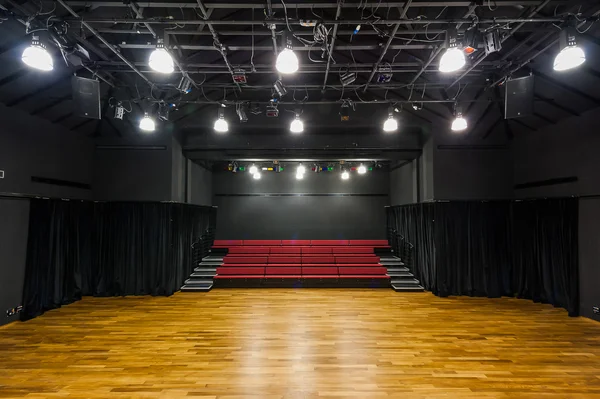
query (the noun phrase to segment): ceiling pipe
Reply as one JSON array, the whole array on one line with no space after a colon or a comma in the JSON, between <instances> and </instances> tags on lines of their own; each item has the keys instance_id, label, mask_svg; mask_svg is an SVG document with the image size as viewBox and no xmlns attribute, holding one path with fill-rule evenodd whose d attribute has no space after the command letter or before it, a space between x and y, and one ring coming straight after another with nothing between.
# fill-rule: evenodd
<instances>
[{"instance_id":1,"label":"ceiling pipe","mask_svg":"<svg viewBox=\"0 0 600 399\"><path fill-rule=\"evenodd\" d=\"M341 11L344 0L338 0L337 5L338 5L335 18L336 22L333 29L331 43L330 48L328 51L327 58L328 56L324 80L322 90L324 91L326 87L328 77L330 68L330 63L332 58L332 54L334 47L337 35L338 27L339 26L337 21L339 21L341 15Z\"/></svg>"},{"instance_id":2,"label":"ceiling pipe","mask_svg":"<svg viewBox=\"0 0 600 399\"><path fill-rule=\"evenodd\" d=\"M188 101L184 100L179 102L179 104L214 104L235 105L241 103L250 101L254 104L270 104L270 101L256 101L252 100L228 101L218 101L196 100L190 100ZM307 101L303 102L283 101L278 102L279 105L313 105L336 104L343 104L344 100L325 100L321 101ZM396 100L382 101L372 100L356 102L356 104L375 104L379 105L384 104L398 104L396 103L411 104L415 101L401 100L394 99ZM454 103L454 100L422 100L418 103ZM472 101L467 100L460 103L471 103L475 102L480 103L488 103L491 101L485 100L470 100ZM151 100L149 102L160 103L160 100ZM495 100L491 102L501 102L504 100Z\"/></svg>"},{"instance_id":3,"label":"ceiling pipe","mask_svg":"<svg viewBox=\"0 0 600 399\"><path fill-rule=\"evenodd\" d=\"M400 24L396 24L393 29L390 35L386 44L382 50L380 55L377 61L373 67L369 77L363 91L364 94L366 92L381 62L385 56L392 42L393 41L398 30L401 25ZM408 0L400 16L400 19L405 19L409 8L411 7L412 0Z\"/></svg>"},{"instance_id":4,"label":"ceiling pipe","mask_svg":"<svg viewBox=\"0 0 600 399\"><path fill-rule=\"evenodd\" d=\"M421 50L424 49L435 49L439 47L431 44L409 44L407 45L391 45L388 50L411 49ZM377 45L337 45L336 50L356 51L367 50L376 50L381 48ZM219 49L209 45L190 45L183 44L177 46L184 50L212 50L219 51ZM156 47L151 44L137 44L124 43L117 45L123 49L152 49ZM240 46L232 45L227 47L228 50L235 51L251 51L253 47L244 45ZM292 46L292 50L302 52L311 51L311 48L306 46ZM254 46L254 51L272 51L272 46ZM481 46L477 48L484 48Z\"/></svg>"},{"instance_id":5,"label":"ceiling pipe","mask_svg":"<svg viewBox=\"0 0 600 399\"><path fill-rule=\"evenodd\" d=\"M133 3L129 3L131 9L132 9L139 19L143 19L143 15L140 9L132 2ZM143 23L155 39L158 38L158 37L155 31L151 26L151 25L147 23Z\"/></svg>"},{"instance_id":6,"label":"ceiling pipe","mask_svg":"<svg viewBox=\"0 0 600 399\"><path fill-rule=\"evenodd\" d=\"M454 81L449 85L447 89L451 88L458 83L470 72L475 68L489 55L484 52L473 64ZM551 0L545 0L535 8L532 12L528 14L528 18L532 18L546 6ZM526 23L521 22L514 28L506 36L501 39L501 43L503 43L507 40L522 27Z\"/></svg>"}]
</instances>

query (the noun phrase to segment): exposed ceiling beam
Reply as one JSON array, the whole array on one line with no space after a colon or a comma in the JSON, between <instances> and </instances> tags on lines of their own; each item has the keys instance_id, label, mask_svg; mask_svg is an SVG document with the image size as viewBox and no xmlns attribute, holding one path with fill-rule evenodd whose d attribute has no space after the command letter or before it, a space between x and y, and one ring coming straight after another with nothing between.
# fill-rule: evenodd
<instances>
[{"instance_id":1,"label":"exposed ceiling beam","mask_svg":"<svg viewBox=\"0 0 600 399\"><path fill-rule=\"evenodd\" d=\"M541 78L555 86L572 93L593 103L596 105L600 105L600 98L591 95L571 86L561 82L543 73L536 70L532 70L534 76Z\"/></svg>"},{"instance_id":2,"label":"exposed ceiling beam","mask_svg":"<svg viewBox=\"0 0 600 399\"><path fill-rule=\"evenodd\" d=\"M35 109L28 114L32 115L36 115L45 111L59 104L72 98L72 94L70 92L69 94L55 99L55 100L47 104L45 104Z\"/></svg>"},{"instance_id":3,"label":"exposed ceiling beam","mask_svg":"<svg viewBox=\"0 0 600 399\"><path fill-rule=\"evenodd\" d=\"M389 46L388 50L411 49L423 50L424 49L436 49L437 46L429 44L398 44ZM349 45L337 46L335 50L342 51L352 51L375 50L381 49L379 45L374 44L372 45ZM156 46L152 44L142 43L122 43L113 45L122 49L129 49L146 50L155 48ZM178 46L183 50L219 51L219 49L209 45L199 45L183 44ZM227 46L227 50L236 51L251 51L253 50L252 46L244 45L234 45L230 46ZM292 46L292 50L303 52L314 51L314 48L303 46ZM272 52L273 46L254 46L254 51L259 51ZM104 47L109 47L106 45L101 45ZM479 47L483 48L483 44Z\"/></svg>"},{"instance_id":4,"label":"exposed ceiling beam","mask_svg":"<svg viewBox=\"0 0 600 399\"><path fill-rule=\"evenodd\" d=\"M50 89L56 85L64 83L66 81L70 80L73 75L70 73L58 79L39 87L35 90L31 92L22 95L6 103L7 106L10 107L14 106L47 90Z\"/></svg>"},{"instance_id":5,"label":"exposed ceiling beam","mask_svg":"<svg viewBox=\"0 0 600 399\"><path fill-rule=\"evenodd\" d=\"M18 70L17 71L11 74L4 77L4 78L0 79L0 87L11 82L24 76L30 73L32 69L24 69L26 68Z\"/></svg>"},{"instance_id":6,"label":"exposed ceiling beam","mask_svg":"<svg viewBox=\"0 0 600 399\"><path fill-rule=\"evenodd\" d=\"M329 73L330 68L330 64L333 57L332 55L334 48L335 42L337 37L337 33L339 24L337 23L341 16L342 5L344 2L344 0L337 0L338 7L337 8L335 17L336 23L334 24L331 42L330 46L327 52L327 62L323 84L322 90L325 90Z\"/></svg>"},{"instance_id":7,"label":"exposed ceiling beam","mask_svg":"<svg viewBox=\"0 0 600 399\"><path fill-rule=\"evenodd\" d=\"M580 113L570 108L558 103L553 99L547 98L542 96L536 93L535 98L537 99L565 112L570 114L574 116L580 116Z\"/></svg>"},{"instance_id":8,"label":"exposed ceiling beam","mask_svg":"<svg viewBox=\"0 0 600 399\"><path fill-rule=\"evenodd\" d=\"M78 129L90 123L96 119L87 119L71 127L69 130L73 131Z\"/></svg>"}]
</instances>

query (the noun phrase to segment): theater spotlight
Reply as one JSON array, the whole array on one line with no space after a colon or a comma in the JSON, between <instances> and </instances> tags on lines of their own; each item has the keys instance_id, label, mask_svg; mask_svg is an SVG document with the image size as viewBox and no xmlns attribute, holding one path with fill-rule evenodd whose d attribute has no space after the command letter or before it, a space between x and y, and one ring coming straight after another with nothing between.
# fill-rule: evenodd
<instances>
[{"instance_id":1,"label":"theater spotlight","mask_svg":"<svg viewBox=\"0 0 600 399\"><path fill-rule=\"evenodd\" d=\"M367 170L365 166L362 163L358 168L357 170L358 174L365 174Z\"/></svg>"},{"instance_id":2,"label":"theater spotlight","mask_svg":"<svg viewBox=\"0 0 600 399\"><path fill-rule=\"evenodd\" d=\"M304 129L302 120L300 118L300 111L297 110L295 113L295 117L293 121L291 122L290 127L290 131L293 133L302 133Z\"/></svg>"},{"instance_id":3,"label":"theater spotlight","mask_svg":"<svg viewBox=\"0 0 600 399\"><path fill-rule=\"evenodd\" d=\"M574 26L569 26L560 32L559 42L561 51L559 53L555 58L553 67L555 71L564 71L575 68L583 64L586 60L585 54L582 48L578 46L576 38L576 30Z\"/></svg>"},{"instance_id":4,"label":"theater spotlight","mask_svg":"<svg viewBox=\"0 0 600 399\"><path fill-rule=\"evenodd\" d=\"M383 130L386 132L392 132L397 130L398 128L398 123L397 121L394 117L394 110L392 106L391 105L388 109L388 120L387 118L383 125Z\"/></svg>"},{"instance_id":5,"label":"theater spotlight","mask_svg":"<svg viewBox=\"0 0 600 399\"><path fill-rule=\"evenodd\" d=\"M259 172L255 172L257 173L253 174L253 178L256 180L260 180L261 178L261 173Z\"/></svg>"},{"instance_id":6,"label":"theater spotlight","mask_svg":"<svg viewBox=\"0 0 600 399\"><path fill-rule=\"evenodd\" d=\"M254 164L253 163L249 169L249 173L253 175L257 173L258 171L258 169L256 165Z\"/></svg>"},{"instance_id":7,"label":"theater spotlight","mask_svg":"<svg viewBox=\"0 0 600 399\"><path fill-rule=\"evenodd\" d=\"M171 74L174 70L174 65L173 60L171 56L165 48L163 39L158 39L157 42L156 48L151 54L149 58L149 65L154 71L165 74Z\"/></svg>"},{"instance_id":8,"label":"theater spotlight","mask_svg":"<svg viewBox=\"0 0 600 399\"><path fill-rule=\"evenodd\" d=\"M454 131L462 131L466 129L467 129L467 122L465 118L464 118L462 114L462 110L459 106L455 106L455 118L453 122L452 121L451 130Z\"/></svg>"},{"instance_id":9,"label":"theater spotlight","mask_svg":"<svg viewBox=\"0 0 600 399\"><path fill-rule=\"evenodd\" d=\"M151 132L155 130L155 123L153 119L148 116L150 115L146 112L144 116L140 121L139 126L140 130Z\"/></svg>"},{"instance_id":10,"label":"theater spotlight","mask_svg":"<svg viewBox=\"0 0 600 399\"><path fill-rule=\"evenodd\" d=\"M464 67L466 61L463 50L460 42L458 42L456 29L448 29L446 33L446 40L447 48L440 61L439 70L441 72L447 73L456 71Z\"/></svg>"},{"instance_id":11,"label":"theater spotlight","mask_svg":"<svg viewBox=\"0 0 600 399\"><path fill-rule=\"evenodd\" d=\"M350 175L347 170L343 170L343 171L341 175L342 180L347 180L349 179Z\"/></svg>"},{"instance_id":12,"label":"theater spotlight","mask_svg":"<svg viewBox=\"0 0 600 399\"><path fill-rule=\"evenodd\" d=\"M298 70L299 66L299 62L297 57L295 53L293 52L291 39L288 38L286 32L284 32L283 37L284 44L284 48L277 57L276 62L276 68L278 72L285 74L290 74L294 73Z\"/></svg>"},{"instance_id":13,"label":"theater spotlight","mask_svg":"<svg viewBox=\"0 0 600 399\"><path fill-rule=\"evenodd\" d=\"M304 174L306 170L303 164L301 163L300 163L297 168L296 172L298 173L296 174Z\"/></svg>"},{"instance_id":14,"label":"theater spotlight","mask_svg":"<svg viewBox=\"0 0 600 399\"><path fill-rule=\"evenodd\" d=\"M218 118L215 122L214 125L214 129L215 131L220 133L224 133L228 131L228 124L224 117L224 106L220 106L218 110Z\"/></svg>"},{"instance_id":15,"label":"theater spotlight","mask_svg":"<svg viewBox=\"0 0 600 399\"><path fill-rule=\"evenodd\" d=\"M304 174L302 173L296 173L296 179L298 180L302 180L304 176Z\"/></svg>"},{"instance_id":16,"label":"theater spotlight","mask_svg":"<svg viewBox=\"0 0 600 399\"><path fill-rule=\"evenodd\" d=\"M22 61L27 65L33 68L44 71L49 71L53 70L53 61L52 57L45 47L40 41L38 36L32 36L32 42L30 46L26 48L22 54Z\"/></svg>"}]
</instances>

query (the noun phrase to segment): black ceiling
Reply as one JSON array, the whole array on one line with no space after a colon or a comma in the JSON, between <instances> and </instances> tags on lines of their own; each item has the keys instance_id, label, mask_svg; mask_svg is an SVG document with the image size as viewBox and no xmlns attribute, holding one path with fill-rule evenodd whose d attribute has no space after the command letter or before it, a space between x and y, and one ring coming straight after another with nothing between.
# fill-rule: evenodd
<instances>
[{"instance_id":1,"label":"black ceiling","mask_svg":"<svg viewBox=\"0 0 600 399\"><path fill-rule=\"evenodd\" d=\"M102 100L105 105L109 98L133 102L127 126L134 129L142 110L155 110L159 101L175 104L169 119L186 132L212 127L219 101L230 105L227 112L233 129L279 130L294 116L284 111L302 108L307 129L326 129L331 132L348 130L339 120L338 112L342 101L351 101L356 109L351 118L351 128L378 130L387 112L386 102L394 103L401 112L401 126L418 130L425 126L450 125L454 99L460 103L470 124L469 136L485 138L500 130L509 135L534 130L600 105L600 24L594 22L600 9L598 1L496 1L492 0L458 1L285 1L287 17L281 1L206 2L199 0L155 2L111 1L32 1L0 0L4 12L0 26L0 101L85 134L97 133L99 122L73 115L70 78L74 74L102 79ZM297 37L313 41L313 28L300 26L299 20L322 20L327 32L328 57L319 44L307 47L297 38L291 39L301 62L299 73L282 78L288 89L277 120L249 113L249 122L242 126L235 116L235 104L249 101L261 111L272 96L272 85L279 77L274 67L275 54L270 25L274 25L277 49L281 49L281 34L289 23ZM81 66L67 66L57 48L48 43L56 67L50 73L30 70L20 60L22 51L30 43L23 24L29 19L37 29L68 22L68 39L80 44L89 51L92 60ZM481 48L472 55L463 71L446 75L437 71L447 27L458 26L461 32L476 22L480 29L499 28L504 41L502 51L486 56ZM492 85L507 76L522 76L530 73L536 77L534 115L502 123L502 85ZM552 71L552 60L558 49L557 39L563 19L574 12L579 20L580 41L586 52L587 62L575 71L560 73ZM174 74L163 76L148 69L147 59L156 41L153 34L166 38L168 47L179 63ZM377 65L390 65L393 70L392 82L383 85L376 84ZM181 95L175 89L182 75L183 70L197 85L189 94ZM238 87L233 83L229 69L245 71L248 82ZM344 88L340 82L340 75L348 71L357 73L356 82ZM112 125L112 111L104 106L106 120ZM353 36L357 21L362 23L360 31ZM127 134L127 129L117 128L119 134ZM42 40L50 41L41 30Z\"/></svg>"}]
</instances>

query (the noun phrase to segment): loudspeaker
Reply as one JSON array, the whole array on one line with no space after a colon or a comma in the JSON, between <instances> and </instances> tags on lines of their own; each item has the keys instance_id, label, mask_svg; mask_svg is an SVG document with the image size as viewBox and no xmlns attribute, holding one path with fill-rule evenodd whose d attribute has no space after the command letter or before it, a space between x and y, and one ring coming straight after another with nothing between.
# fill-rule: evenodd
<instances>
[{"instance_id":1,"label":"loudspeaker","mask_svg":"<svg viewBox=\"0 0 600 399\"><path fill-rule=\"evenodd\" d=\"M72 91L74 106L74 112L77 116L95 119L101 119L100 88L100 84L97 80L78 77L72 77Z\"/></svg>"},{"instance_id":2,"label":"loudspeaker","mask_svg":"<svg viewBox=\"0 0 600 399\"><path fill-rule=\"evenodd\" d=\"M528 76L521 78L507 80L505 86L505 118L508 119L517 118L531 115L533 112L534 90L534 76Z\"/></svg>"}]
</instances>

